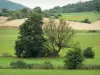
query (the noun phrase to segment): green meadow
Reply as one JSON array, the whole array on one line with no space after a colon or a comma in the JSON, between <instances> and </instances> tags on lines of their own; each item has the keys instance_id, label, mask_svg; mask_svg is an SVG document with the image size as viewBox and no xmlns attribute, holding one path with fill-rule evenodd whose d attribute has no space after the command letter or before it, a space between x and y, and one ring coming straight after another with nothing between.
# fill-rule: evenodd
<instances>
[{"instance_id":1,"label":"green meadow","mask_svg":"<svg viewBox=\"0 0 100 75\"><path fill-rule=\"evenodd\" d=\"M0 28L0 54L5 53L10 53L8 54L14 55L15 51L14 52L15 39L16 41L19 34L19 30L17 29L2 28ZM83 49L89 46L94 46L95 54L96 52L96 57L100 57L99 52L100 54L100 46L96 46L97 43L100 43L100 33L99 32L93 33L89 32L91 33L83 32L78 32L78 34L77 32L73 38L73 41L78 42L79 42L82 49ZM60 52L60 56L64 56L67 50L66 48L64 49Z\"/></svg>"},{"instance_id":2,"label":"green meadow","mask_svg":"<svg viewBox=\"0 0 100 75\"><path fill-rule=\"evenodd\" d=\"M100 20L100 14L99 13L91 12L81 12L79 13L62 13L62 16L59 18L62 18L68 20L81 21L87 18L88 18L90 22L94 22L98 20L99 18Z\"/></svg>"},{"instance_id":3,"label":"green meadow","mask_svg":"<svg viewBox=\"0 0 100 75\"><path fill-rule=\"evenodd\" d=\"M83 74L88 75L100 75L100 71L98 70L47 70L49 71L45 70L16 70L12 69L14 70L10 69L2 70L4 69L0 70L0 74L3 75L85 75Z\"/></svg>"},{"instance_id":4,"label":"green meadow","mask_svg":"<svg viewBox=\"0 0 100 75\"><path fill-rule=\"evenodd\" d=\"M93 48L96 55L94 59L84 59L87 60L82 63L86 64L99 65L100 65L100 46L96 46L96 44L100 42L100 34L99 32L93 33L89 32L91 33L83 32L80 32L76 33L73 39L73 41L78 42L80 42L80 47L81 45L82 50L87 47L90 46L94 46L94 48ZM7 53L11 54L13 56L15 56L14 52L15 54L14 47L15 41L17 38L19 31L18 29L4 28L0 28L0 54ZM61 65L62 67L65 58L64 57L64 56L69 49L66 48L62 50L59 54L60 54L60 58L56 57L58 58L36 58L24 59L12 57L7 58L5 57L0 57L0 65L5 66L9 66L9 65L11 61L22 60L26 62L27 63L36 63L40 64L46 62L44 61L49 61L55 66L59 66Z\"/></svg>"}]
</instances>

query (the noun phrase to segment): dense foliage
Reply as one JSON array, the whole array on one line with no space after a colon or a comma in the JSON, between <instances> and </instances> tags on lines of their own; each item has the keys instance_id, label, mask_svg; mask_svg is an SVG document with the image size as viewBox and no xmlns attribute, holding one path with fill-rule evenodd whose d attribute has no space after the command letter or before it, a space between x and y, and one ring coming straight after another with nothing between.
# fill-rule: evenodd
<instances>
[{"instance_id":1,"label":"dense foliage","mask_svg":"<svg viewBox=\"0 0 100 75\"><path fill-rule=\"evenodd\" d=\"M76 12L81 12L94 11L94 5L93 1L88 1L86 2L80 2L72 4L69 4L62 7L58 6L57 6L52 9L48 10L48 12L53 13L63 13Z\"/></svg>"},{"instance_id":2,"label":"dense foliage","mask_svg":"<svg viewBox=\"0 0 100 75\"><path fill-rule=\"evenodd\" d=\"M95 9L96 11L100 12L100 0L93 0Z\"/></svg>"},{"instance_id":3,"label":"dense foliage","mask_svg":"<svg viewBox=\"0 0 100 75\"><path fill-rule=\"evenodd\" d=\"M82 53L80 49L81 48L73 48L73 50L71 50L67 53L65 61L65 68L72 69L76 69L80 66L81 66L82 63L84 59L82 55Z\"/></svg>"},{"instance_id":4,"label":"dense foliage","mask_svg":"<svg viewBox=\"0 0 100 75\"><path fill-rule=\"evenodd\" d=\"M44 17L48 17L47 16L45 16L49 14L42 13L42 11L40 7L36 7L33 9L25 8L18 10L11 11L5 8L2 8L0 14L0 16L5 16L10 17L8 20L20 19L25 18L29 18L32 14L33 13L35 12L40 14L44 16ZM50 17L50 16L49 15L49 17Z\"/></svg>"},{"instance_id":5,"label":"dense foliage","mask_svg":"<svg viewBox=\"0 0 100 75\"><path fill-rule=\"evenodd\" d=\"M83 52L84 57L89 58L94 58L95 54L92 49L92 47L87 47Z\"/></svg>"},{"instance_id":6,"label":"dense foliage","mask_svg":"<svg viewBox=\"0 0 100 75\"><path fill-rule=\"evenodd\" d=\"M31 17L27 20L26 21L25 23L20 26L20 36L19 36L17 41L15 42L15 46L16 56L21 57L42 57L46 55L47 50L44 45L44 44L46 40L43 35L43 32L41 27L42 25L43 24L41 15L36 13L33 13Z\"/></svg>"}]
</instances>

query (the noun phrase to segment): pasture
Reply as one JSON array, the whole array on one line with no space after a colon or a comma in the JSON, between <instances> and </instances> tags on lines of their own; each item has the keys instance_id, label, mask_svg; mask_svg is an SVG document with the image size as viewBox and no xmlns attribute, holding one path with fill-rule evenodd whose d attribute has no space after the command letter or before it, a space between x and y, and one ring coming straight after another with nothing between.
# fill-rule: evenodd
<instances>
[{"instance_id":1,"label":"pasture","mask_svg":"<svg viewBox=\"0 0 100 75\"><path fill-rule=\"evenodd\" d=\"M0 54L4 53L8 53L7 52L11 54L12 55L14 55L15 51L14 53L14 49L15 39L16 41L19 34L19 30L15 29L7 28L0 28ZM73 38L73 41L78 42L79 42L82 49L83 49L89 46L93 46L100 42L100 33L98 32L94 33L90 32L91 33L83 32L78 32L78 34L77 32ZM99 55L100 49L99 51L100 47L100 46L95 46L94 49L96 53L96 57L100 57ZM62 57L65 53L66 49L62 50L62 52L60 52L60 54Z\"/></svg>"},{"instance_id":2,"label":"pasture","mask_svg":"<svg viewBox=\"0 0 100 75\"><path fill-rule=\"evenodd\" d=\"M90 22L94 22L98 20L99 18L100 20L100 14L93 12L82 12L78 13L63 13L61 17L62 18L67 20L80 21L84 20L84 19L88 18Z\"/></svg>"},{"instance_id":3,"label":"pasture","mask_svg":"<svg viewBox=\"0 0 100 75\"><path fill-rule=\"evenodd\" d=\"M98 32L94 33L90 32L91 33L83 32L80 32L76 33L76 34L73 39L73 41L78 42L80 42L80 47L81 45L82 50L87 47L90 46L94 46L94 48L93 48L95 52L96 55L94 59L89 59L82 63L87 64L92 64L96 65L94 64L100 65L100 46L96 46L96 44L100 42L100 33ZM19 31L20 30L8 28L0 28L0 54L7 53L13 55L11 56L15 56L14 45L15 41L17 38ZM58 66L60 65L62 66L63 64L64 58L65 60L64 56L69 49L66 48L64 49L60 52L60 58L36 58L32 59L34 58L26 59L14 58L14 57L12 58L0 57L0 65L5 66L9 66L9 65L11 61L22 60L26 62L27 63L36 63L40 64L45 62L46 61L50 61L54 66Z\"/></svg>"},{"instance_id":4,"label":"pasture","mask_svg":"<svg viewBox=\"0 0 100 75\"><path fill-rule=\"evenodd\" d=\"M3 75L14 75L12 74L17 75L81 75L79 74L84 75L84 74L87 75L99 75L100 73L100 71L98 70L70 70L72 71L68 70L47 70L49 71L45 70L15 70L9 69L3 70L4 69L0 70L0 74Z\"/></svg>"}]
</instances>

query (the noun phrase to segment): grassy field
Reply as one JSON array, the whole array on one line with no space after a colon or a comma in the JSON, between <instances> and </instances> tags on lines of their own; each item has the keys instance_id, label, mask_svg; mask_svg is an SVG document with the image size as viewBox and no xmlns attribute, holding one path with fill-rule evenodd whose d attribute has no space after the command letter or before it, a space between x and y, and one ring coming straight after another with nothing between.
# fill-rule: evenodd
<instances>
[{"instance_id":1,"label":"grassy field","mask_svg":"<svg viewBox=\"0 0 100 75\"><path fill-rule=\"evenodd\" d=\"M18 32L19 34L19 30L15 29L1 28L0 29L0 54L4 53L8 53L7 52L11 54L12 55L14 55L15 51L14 53L14 49L15 39L16 41L18 34L19 36ZM77 42L80 42L80 45L82 49L86 48L86 47L95 45L95 44L100 42L100 33L87 33L81 32L83 33L76 33L76 35L75 35L73 40ZM96 53L96 57L100 57L99 52L100 54L100 46L95 46L94 49ZM60 54L62 56L64 56L66 51L68 50L65 49L61 51Z\"/></svg>"},{"instance_id":2,"label":"grassy field","mask_svg":"<svg viewBox=\"0 0 100 75\"><path fill-rule=\"evenodd\" d=\"M13 55L14 55L14 45L15 41L17 38L18 34L18 30L14 29L10 29L0 28L0 52L1 54L4 53L8 52L9 53Z\"/></svg>"},{"instance_id":3,"label":"grassy field","mask_svg":"<svg viewBox=\"0 0 100 75\"><path fill-rule=\"evenodd\" d=\"M81 12L79 13L63 13L61 18L68 20L83 21L81 20L83 20L87 18L88 18L90 22L94 22L99 19L100 19L100 14L92 12Z\"/></svg>"},{"instance_id":4,"label":"grassy field","mask_svg":"<svg viewBox=\"0 0 100 75\"><path fill-rule=\"evenodd\" d=\"M14 43L17 38L18 34L19 31L16 29L10 29L4 28L0 28L0 54L5 53L9 53L14 56ZM10 66L9 65L11 61L22 60L28 63L38 63L40 64L46 62L44 61L49 61L55 66L63 65L64 58L63 57L66 53L68 50L69 49L63 49L60 53L61 58L44 58L30 59L25 59L11 58L0 57L0 65L6 66ZM78 33L75 35L73 40L76 41L80 42L80 45L82 49L86 48L86 47L95 45L96 43L100 42L100 33L89 33L81 32L83 33ZM96 55L94 59L89 59L84 62L84 64L95 64L99 65L98 64L100 65L100 46L95 46L94 49Z\"/></svg>"},{"instance_id":5,"label":"grassy field","mask_svg":"<svg viewBox=\"0 0 100 75\"><path fill-rule=\"evenodd\" d=\"M13 70L9 69L11 70L5 69L7 70L0 70L0 74L3 75L85 75L83 74L88 75L100 75L100 71L98 70L70 70L72 71L68 70L47 70L49 71L45 70Z\"/></svg>"}]
</instances>

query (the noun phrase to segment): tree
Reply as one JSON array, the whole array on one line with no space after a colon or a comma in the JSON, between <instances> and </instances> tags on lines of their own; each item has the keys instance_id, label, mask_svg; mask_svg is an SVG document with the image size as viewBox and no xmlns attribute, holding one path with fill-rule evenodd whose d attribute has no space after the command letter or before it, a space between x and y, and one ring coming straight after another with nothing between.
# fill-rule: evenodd
<instances>
[{"instance_id":1,"label":"tree","mask_svg":"<svg viewBox=\"0 0 100 75\"><path fill-rule=\"evenodd\" d=\"M100 12L100 0L93 0L95 8L96 11Z\"/></svg>"},{"instance_id":2,"label":"tree","mask_svg":"<svg viewBox=\"0 0 100 75\"><path fill-rule=\"evenodd\" d=\"M22 11L20 12L27 13L28 13L29 9L30 8L24 8L20 10Z\"/></svg>"},{"instance_id":3,"label":"tree","mask_svg":"<svg viewBox=\"0 0 100 75\"><path fill-rule=\"evenodd\" d=\"M43 12L43 17L48 18L50 17L50 15L48 11L46 10L44 11Z\"/></svg>"},{"instance_id":4,"label":"tree","mask_svg":"<svg viewBox=\"0 0 100 75\"><path fill-rule=\"evenodd\" d=\"M42 14L42 11L40 7L36 7L35 6L34 11L40 14Z\"/></svg>"},{"instance_id":5,"label":"tree","mask_svg":"<svg viewBox=\"0 0 100 75\"><path fill-rule=\"evenodd\" d=\"M77 69L77 67L79 67L82 63L84 60L83 56L82 55L81 49L79 48L73 48L73 50L71 50L66 54L66 58L64 62L65 64L65 68L72 69Z\"/></svg>"},{"instance_id":6,"label":"tree","mask_svg":"<svg viewBox=\"0 0 100 75\"><path fill-rule=\"evenodd\" d=\"M33 13L31 17L27 20L26 21L26 22L21 25L20 28L20 36L19 36L17 41L15 43L15 48L16 54L15 52L16 56L21 57L40 57L45 56L45 54L47 50L45 46L44 45L44 44L46 40L43 35L43 32L41 26L43 23L41 15L36 13Z\"/></svg>"},{"instance_id":7,"label":"tree","mask_svg":"<svg viewBox=\"0 0 100 75\"><path fill-rule=\"evenodd\" d=\"M50 19L48 20L46 20L44 24L45 24L43 28L44 29L44 33L45 33L48 40L47 42L48 42L46 46L51 50L51 56L57 56L62 48L68 47L70 41L74 34L74 30L70 27L69 28L69 23L65 23L67 22L63 20L56 21L58 20Z\"/></svg>"}]
</instances>

